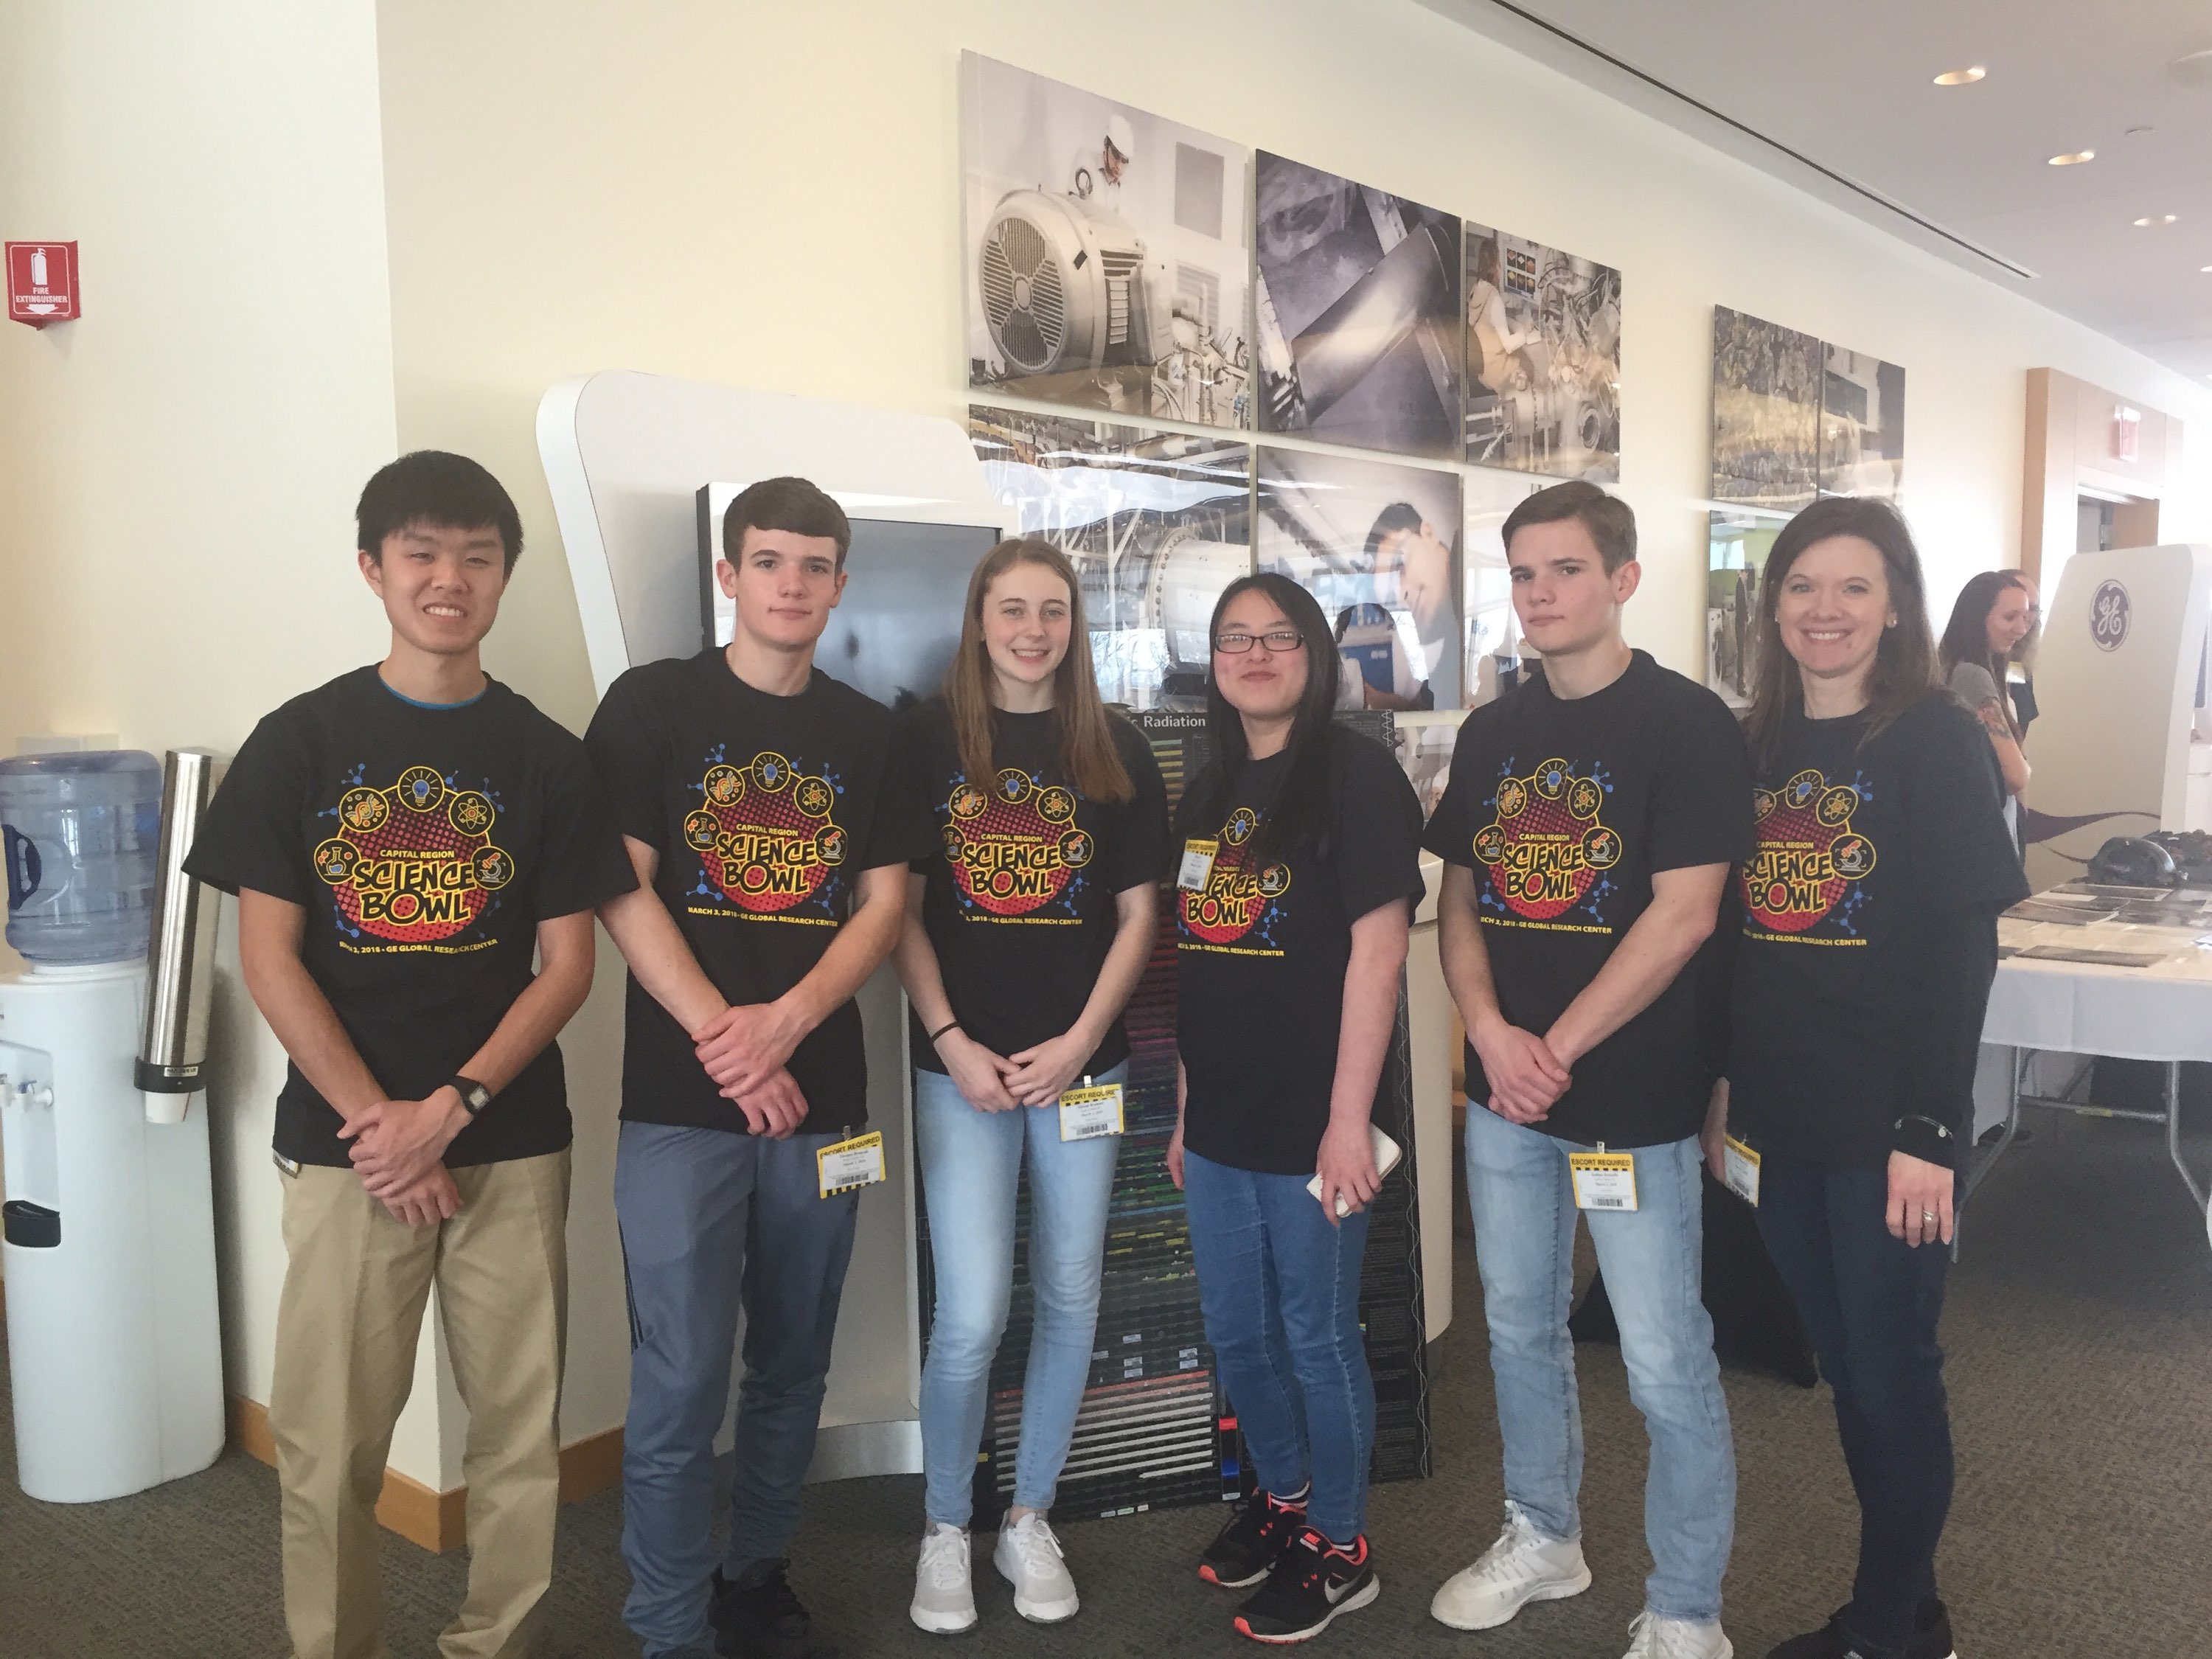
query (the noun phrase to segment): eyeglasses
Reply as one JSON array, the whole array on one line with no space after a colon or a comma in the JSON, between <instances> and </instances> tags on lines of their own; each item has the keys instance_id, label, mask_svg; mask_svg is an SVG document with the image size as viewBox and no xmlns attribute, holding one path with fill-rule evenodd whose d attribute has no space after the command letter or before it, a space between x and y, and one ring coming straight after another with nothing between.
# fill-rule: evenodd
<instances>
[{"instance_id":1,"label":"eyeglasses","mask_svg":"<svg viewBox=\"0 0 2212 1659\"><path fill-rule=\"evenodd\" d=\"M1284 653L1301 648L1304 643L1303 636L1296 629L1281 629L1258 635L1241 631L1224 633L1213 641L1215 650L1224 654L1243 654L1249 652L1256 643L1264 644L1271 653Z\"/></svg>"}]
</instances>

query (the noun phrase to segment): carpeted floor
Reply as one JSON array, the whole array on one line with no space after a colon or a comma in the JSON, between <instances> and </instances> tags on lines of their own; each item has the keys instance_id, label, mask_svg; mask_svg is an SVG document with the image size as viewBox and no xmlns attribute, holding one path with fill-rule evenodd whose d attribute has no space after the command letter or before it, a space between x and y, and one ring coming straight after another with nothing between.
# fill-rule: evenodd
<instances>
[{"instance_id":1,"label":"carpeted floor","mask_svg":"<svg viewBox=\"0 0 2212 1659\"><path fill-rule=\"evenodd\" d=\"M1945 1320L1961 1476L1942 1566L1966 1659L2162 1659L2212 1652L2212 1254L2149 1126L2043 1121L2035 1145L2011 1154L1975 1205ZM275 1475L235 1451L199 1475L119 1503L65 1508L33 1504L15 1487L11 1444L0 1455L0 1652L9 1659L277 1659L282 1654ZM1479 1637L1449 1632L1426 1617L1431 1591L1494 1536L1502 1494L1477 1280L1462 1243L1457 1320L1437 1349L1436 1477L1376 1489L1370 1523L1385 1590L1378 1602L1324 1638L1326 1645L1388 1655L1619 1656L1641 1600L1643 1435L1615 1350L1583 1349L1586 1547L1597 1583L1577 1600L1531 1608L1509 1626ZM1024 1626L987 1564L979 1573L980 1627L945 1647L905 1620L919 1517L919 1480L888 1477L811 1488L793 1578L844 1655L1222 1656L1254 1651L1228 1629L1229 1597L1199 1583L1191 1565L1221 1513L1188 1509L1064 1528L1085 1610L1063 1628ZM1746 1659L1826 1616L1844 1596L1856 1526L1825 1394L1735 1372L1727 1377L1742 1474L1727 1625ZM620 1625L619 1495L611 1492L565 1510L540 1659L595 1659L637 1652ZM427 1659L463 1587L465 1556L432 1557L386 1535L391 1646L397 1659ZM2198 1168L2212 1161L2212 1137L2191 1137Z\"/></svg>"}]
</instances>

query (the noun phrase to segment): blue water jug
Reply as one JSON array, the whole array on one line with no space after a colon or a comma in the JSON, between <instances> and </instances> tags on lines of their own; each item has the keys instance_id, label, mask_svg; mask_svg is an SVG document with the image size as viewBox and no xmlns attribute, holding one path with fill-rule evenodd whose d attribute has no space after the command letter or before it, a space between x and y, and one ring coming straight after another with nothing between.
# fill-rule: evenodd
<instances>
[{"instance_id":1,"label":"blue water jug","mask_svg":"<svg viewBox=\"0 0 2212 1659\"><path fill-rule=\"evenodd\" d=\"M141 751L112 750L19 756L0 760L0 843L4 843L8 945L33 963L75 965L127 961L147 954L159 848L162 767L155 756Z\"/></svg>"}]
</instances>

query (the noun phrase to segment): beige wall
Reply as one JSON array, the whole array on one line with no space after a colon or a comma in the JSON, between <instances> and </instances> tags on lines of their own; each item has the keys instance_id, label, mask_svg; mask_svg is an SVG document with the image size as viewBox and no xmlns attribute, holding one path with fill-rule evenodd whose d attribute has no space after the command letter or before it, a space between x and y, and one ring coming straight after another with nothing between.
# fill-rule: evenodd
<instances>
[{"instance_id":1,"label":"beige wall","mask_svg":"<svg viewBox=\"0 0 2212 1659\"><path fill-rule=\"evenodd\" d=\"M1607 261L1625 270L1624 490L1643 517L1647 575L1631 632L1673 666L1699 671L1709 451L1710 307L1722 301L1908 366L1906 503L1923 539L1939 608L1973 570L2016 559L2026 368L2052 362L2212 430L2212 397L2118 346L1923 253L1402 0L1346 6L1327 0L1129 0L1109 13L983 0L796 6L701 0L623 11L588 2L385 0L380 9L398 418L402 441L467 449L509 481L532 543L489 650L495 671L579 727L592 703L580 630L532 441L535 404L555 380L613 367L957 416L963 406L957 56L965 46ZM609 1194L619 975L603 957L600 985L567 1043L578 1111L575 1308L566 1431L572 1437L620 1420L626 1341ZM2212 505L2201 491L2176 507L2176 532L2212 540Z\"/></svg>"},{"instance_id":2,"label":"beige wall","mask_svg":"<svg viewBox=\"0 0 2212 1659\"><path fill-rule=\"evenodd\" d=\"M350 507L366 474L393 453L395 430L373 8L369 0L243 0L217 8L39 0L0 6L0 222L8 236L78 240L83 270L84 319L41 331L0 323L0 745L33 733L115 733L127 747L236 746L262 712L382 649L382 617L353 568ZM268 1136L283 1058L237 987L233 920L226 905L213 1125L228 1387L265 1401L283 1259ZM408 1413L394 1459L428 1480L441 1463L437 1416L428 1396Z\"/></svg>"},{"instance_id":3,"label":"beige wall","mask_svg":"<svg viewBox=\"0 0 2212 1659\"><path fill-rule=\"evenodd\" d=\"M10 235L76 236L85 243L88 319L65 330L0 334L0 739L51 727L120 731L131 744L236 744L267 707L375 653L382 635L349 574L348 509L364 475L398 447L450 446L491 465L520 501L530 544L487 654L493 672L579 729L592 702L576 614L532 439L535 403L554 380L617 366L939 414L958 414L963 394L956 58L965 46L1620 265L1626 273L1623 489L1643 518L1648 574L1631 631L1666 661L1693 672L1700 655L1711 305L1725 302L1908 366L1906 504L1923 537L1939 606L1971 571L2016 556L2026 368L2046 362L2182 418L2193 465L2166 533L2212 540L2212 400L2203 389L1480 38L1407 0L1129 0L1109 13L988 0L785 5L713 0L617 8L591 0L384 0L371 27L367 0L305 7L258 0L190 13L90 0L22 0L0 9L0 218ZM609 1200L620 973L603 951L599 988L566 1042L579 1126L568 1438L619 1422L627 1376L619 1263ZM229 982L219 1118L232 1384L264 1398L279 1246L263 1151L276 1059ZM458 1414L419 1401L394 1462L420 1480L450 1485Z\"/></svg>"}]
</instances>

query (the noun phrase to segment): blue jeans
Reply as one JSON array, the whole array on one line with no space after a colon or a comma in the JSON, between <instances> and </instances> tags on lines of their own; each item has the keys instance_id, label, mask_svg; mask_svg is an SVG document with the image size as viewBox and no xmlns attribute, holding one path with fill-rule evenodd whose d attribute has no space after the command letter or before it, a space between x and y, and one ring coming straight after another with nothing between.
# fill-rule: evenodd
<instances>
[{"instance_id":1,"label":"blue jeans","mask_svg":"<svg viewBox=\"0 0 2212 1659\"><path fill-rule=\"evenodd\" d=\"M1365 1210L1333 1225L1306 1187L1307 1176L1250 1172L1186 1153L1185 1198L1206 1334L1262 1488L1280 1496L1293 1496L1311 1480L1309 1522L1334 1542L1349 1543L1363 1533L1376 1406L1358 1313L1362 1260L1370 1218Z\"/></svg>"},{"instance_id":2,"label":"blue jeans","mask_svg":"<svg viewBox=\"0 0 2212 1659\"><path fill-rule=\"evenodd\" d=\"M1634 1149L1637 1211L1584 1212L1618 1322L1632 1399L1644 1415L1651 1447L1645 1495L1646 1539L1655 1564L1645 1587L1648 1608L1659 1616L1703 1622L1720 1617L1722 1582L1732 1545L1736 1477L1729 1417L1701 1291L1701 1158L1694 1139ZM1577 1537L1583 1449L1571 1340L1567 1330L1577 1215L1567 1159L1578 1147L1471 1105L1467 1119L1466 1163L1488 1326L1507 1495L1541 1534L1559 1540Z\"/></svg>"},{"instance_id":3,"label":"blue jeans","mask_svg":"<svg viewBox=\"0 0 2212 1659\"><path fill-rule=\"evenodd\" d=\"M1025 1163L1030 1180L1030 1216L1027 1259L1034 1310L1012 1501L1018 1507L1049 1510L1088 1380L1103 1271L1105 1227L1121 1137L1063 1142L1055 1107L985 1112L970 1105L948 1075L919 1070L914 1074L916 1141L929 1221L936 1295L920 1398L928 1520L964 1528L970 1519L975 1466L988 1403L990 1373L1009 1314L1014 1262L1018 1186ZM1126 1082L1125 1064L1092 1079L1100 1085Z\"/></svg>"},{"instance_id":4,"label":"blue jeans","mask_svg":"<svg viewBox=\"0 0 2212 1659\"><path fill-rule=\"evenodd\" d=\"M1903 1650L1923 1602L1936 1594L1935 1558L1954 1490L1954 1453L1937 1334L1950 1255L1940 1243L1910 1247L1887 1231L1887 1171L1831 1166L1768 1154L1762 1163L1758 1224L1819 1356L1820 1372L1832 1387L1843 1450L1863 1515L1859 1559L1845 1626L1867 1641Z\"/></svg>"},{"instance_id":5,"label":"blue jeans","mask_svg":"<svg viewBox=\"0 0 2212 1659\"><path fill-rule=\"evenodd\" d=\"M623 1555L634 1579L623 1615L651 1659L693 1645L708 1647L714 1438L727 1414L732 1352L741 1309L745 1330L724 1576L733 1577L754 1562L785 1555L799 1520L800 1486L812 1456L843 1281L853 1244L859 1193L820 1197L815 1152L837 1136L801 1133L782 1139L624 1121L620 1128L615 1190L631 1319L632 1370L624 1435Z\"/></svg>"}]
</instances>

